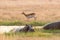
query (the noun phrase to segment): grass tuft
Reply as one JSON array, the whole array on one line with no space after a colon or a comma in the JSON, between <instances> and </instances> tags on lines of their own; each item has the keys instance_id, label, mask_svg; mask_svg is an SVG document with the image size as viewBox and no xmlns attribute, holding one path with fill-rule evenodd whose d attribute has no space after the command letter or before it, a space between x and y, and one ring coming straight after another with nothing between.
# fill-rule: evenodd
<instances>
[{"instance_id":1,"label":"grass tuft","mask_svg":"<svg viewBox=\"0 0 60 40\"><path fill-rule=\"evenodd\" d=\"M8 21L3 21L5 22L0 22L0 26L4 25L5 26L12 26L17 25L18 26L28 24L30 24L34 26L42 26L46 24L48 22L40 22L36 21L38 22L34 21L29 22L17 21L12 21L14 22Z\"/></svg>"}]
</instances>

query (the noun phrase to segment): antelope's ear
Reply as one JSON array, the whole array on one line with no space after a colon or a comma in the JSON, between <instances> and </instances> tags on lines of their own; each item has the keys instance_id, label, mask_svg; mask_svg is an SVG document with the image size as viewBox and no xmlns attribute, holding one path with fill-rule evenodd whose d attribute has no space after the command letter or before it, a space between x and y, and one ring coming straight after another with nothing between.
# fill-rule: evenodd
<instances>
[{"instance_id":1,"label":"antelope's ear","mask_svg":"<svg viewBox=\"0 0 60 40\"><path fill-rule=\"evenodd\" d=\"M32 25L31 26L32 28Z\"/></svg>"},{"instance_id":2,"label":"antelope's ear","mask_svg":"<svg viewBox=\"0 0 60 40\"><path fill-rule=\"evenodd\" d=\"M27 26L32 27L32 25L30 24Z\"/></svg>"},{"instance_id":3,"label":"antelope's ear","mask_svg":"<svg viewBox=\"0 0 60 40\"><path fill-rule=\"evenodd\" d=\"M28 24L25 25L28 26Z\"/></svg>"}]
</instances>

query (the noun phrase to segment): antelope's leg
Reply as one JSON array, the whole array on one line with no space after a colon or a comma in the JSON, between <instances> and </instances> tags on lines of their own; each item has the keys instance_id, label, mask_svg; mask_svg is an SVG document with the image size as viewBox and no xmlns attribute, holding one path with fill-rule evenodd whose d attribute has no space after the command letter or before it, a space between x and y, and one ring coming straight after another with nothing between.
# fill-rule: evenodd
<instances>
[{"instance_id":1,"label":"antelope's leg","mask_svg":"<svg viewBox=\"0 0 60 40\"><path fill-rule=\"evenodd\" d=\"M34 17L35 22L36 20L36 18L38 17Z\"/></svg>"}]
</instances>

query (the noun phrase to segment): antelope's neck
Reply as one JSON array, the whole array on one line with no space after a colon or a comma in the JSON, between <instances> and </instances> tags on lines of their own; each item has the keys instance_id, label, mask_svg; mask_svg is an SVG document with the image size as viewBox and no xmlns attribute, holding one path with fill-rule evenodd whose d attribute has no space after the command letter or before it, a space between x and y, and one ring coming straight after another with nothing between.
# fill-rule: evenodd
<instances>
[{"instance_id":1,"label":"antelope's neck","mask_svg":"<svg viewBox=\"0 0 60 40\"><path fill-rule=\"evenodd\" d=\"M24 13L22 13L26 16L28 16Z\"/></svg>"}]
</instances>

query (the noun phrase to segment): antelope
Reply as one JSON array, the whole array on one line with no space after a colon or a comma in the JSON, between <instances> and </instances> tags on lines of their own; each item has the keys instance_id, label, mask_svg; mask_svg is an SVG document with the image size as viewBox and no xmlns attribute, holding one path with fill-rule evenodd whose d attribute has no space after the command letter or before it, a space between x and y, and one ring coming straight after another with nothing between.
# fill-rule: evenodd
<instances>
[{"instance_id":1,"label":"antelope","mask_svg":"<svg viewBox=\"0 0 60 40\"><path fill-rule=\"evenodd\" d=\"M36 19L35 13L25 14L23 11L22 13L27 19L34 18L35 21Z\"/></svg>"}]
</instances>

